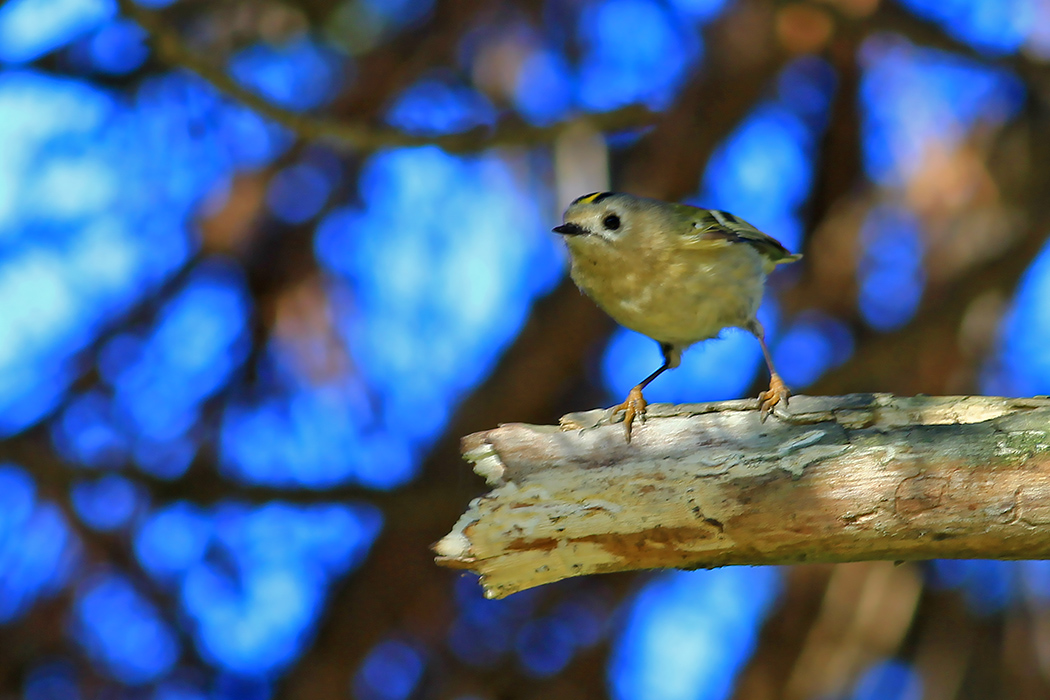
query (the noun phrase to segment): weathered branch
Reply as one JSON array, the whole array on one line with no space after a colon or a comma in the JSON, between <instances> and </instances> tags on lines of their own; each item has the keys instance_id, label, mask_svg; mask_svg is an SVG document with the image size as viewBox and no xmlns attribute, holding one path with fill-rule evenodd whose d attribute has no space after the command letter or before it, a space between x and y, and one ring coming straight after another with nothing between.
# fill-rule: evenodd
<instances>
[{"instance_id":1,"label":"weathered branch","mask_svg":"<svg viewBox=\"0 0 1050 700\"><path fill-rule=\"evenodd\" d=\"M512 424L464 438L464 455L495 490L473 502L451 532L435 545L438 563L479 573L488 596L497 598L538 585L585 574L664 567L695 568L728 565L945 558L1033 559L1050 555L1050 398L948 397L895 397L879 393L836 397L794 397L786 414L760 424L753 400L677 406L650 405L650 418L626 445L620 425L604 425L602 410L565 416L562 427Z\"/></svg>"}]
</instances>

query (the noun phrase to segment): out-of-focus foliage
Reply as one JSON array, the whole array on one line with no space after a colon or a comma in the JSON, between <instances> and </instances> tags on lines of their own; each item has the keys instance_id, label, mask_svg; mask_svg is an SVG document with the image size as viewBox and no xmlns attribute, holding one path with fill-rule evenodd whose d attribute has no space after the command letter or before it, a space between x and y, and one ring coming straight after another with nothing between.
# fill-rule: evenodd
<instances>
[{"instance_id":1,"label":"out-of-focus foliage","mask_svg":"<svg viewBox=\"0 0 1050 700\"><path fill-rule=\"evenodd\" d=\"M1022 629L1043 680L1026 696L1005 680L982 697L1036 697L1045 688L1050 572L1039 562L938 562L925 569L928 594L901 624L912 636L878 644L860 633L827 643L821 615L788 607L808 596L859 611L890 578L837 573L803 585L770 567L571 582L488 602L474 582L428 566L426 550L479 488L440 448L457 439L459 406L487 406L480 429L497 420L554 420L558 410L618 399L660 362L655 343L623 328L604 339L536 304L565 303L565 257L550 231L568 197L612 186L734 211L807 258L776 274L760 315L781 373L800 392L844 371L884 334L922 332L944 298L968 301L953 338L931 332L913 377L869 376L866 389L1050 394L1050 253L1026 254L1011 279L997 279L993 261L1046 238L1044 89L1050 8L1037 0L848 0L784 3L761 0L510 0L488 3L332 0L241 3L141 1L170 34L152 37L113 0L0 0L0 601L0 694L25 697L298 698L590 697L603 692L622 700L728 698L768 671L767 697L793 697L791 688L824 688L824 697L917 698L950 667L983 679L998 673L991 653L967 670L971 647L936 646L935 616L957 593L967 606L954 612L974 640L1026 609L1040 623ZM653 383L650 400L697 401L745 396L763 379L761 350L748 334L731 332L686 353L682 366ZM572 123L524 145L453 154L432 145L363 151L304 137L313 119L422 136ZM571 385L547 382L551 362L511 361L521 329L532 328L575 369ZM655 122L602 136L603 114L630 104L656 110ZM248 88L272 110L262 114L221 94L217 74ZM798 680L807 659L837 645L841 663ZM170 43L181 44L204 65L171 65ZM889 630L887 618L857 618L854 630ZM681 153L705 161L683 173Z\"/></svg>"},{"instance_id":2,"label":"out-of-focus foliage","mask_svg":"<svg viewBox=\"0 0 1050 700\"><path fill-rule=\"evenodd\" d=\"M619 698L649 698L664 700L729 697L737 674L755 647L758 628L776 598L778 583L776 569L743 567L700 572L680 572L652 580L636 595L611 657L609 671L612 696ZM747 587L749 594L741 597L740 587Z\"/></svg>"}]
</instances>

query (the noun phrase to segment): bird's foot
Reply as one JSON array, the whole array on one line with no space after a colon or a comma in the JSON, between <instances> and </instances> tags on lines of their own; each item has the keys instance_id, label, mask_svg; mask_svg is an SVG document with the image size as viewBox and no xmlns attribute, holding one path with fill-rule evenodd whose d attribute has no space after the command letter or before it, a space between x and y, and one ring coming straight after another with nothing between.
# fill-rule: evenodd
<instances>
[{"instance_id":1,"label":"bird's foot","mask_svg":"<svg viewBox=\"0 0 1050 700\"><path fill-rule=\"evenodd\" d=\"M626 442L630 443L633 423L636 417L640 422L644 422L647 403L643 395L641 385L633 387L623 402L611 409L612 416L623 410L624 416L624 425Z\"/></svg>"},{"instance_id":2,"label":"bird's foot","mask_svg":"<svg viewBox=\"0 0 1050 700\"><path fill-rule=\"evenodd\" d=\"M760 420L763 422L772 411L774 407L782 402L787 405L791 392L778 374L771 374L769 389L760 393L758 397L760 416Z\"/></svg>"}]
</instances>

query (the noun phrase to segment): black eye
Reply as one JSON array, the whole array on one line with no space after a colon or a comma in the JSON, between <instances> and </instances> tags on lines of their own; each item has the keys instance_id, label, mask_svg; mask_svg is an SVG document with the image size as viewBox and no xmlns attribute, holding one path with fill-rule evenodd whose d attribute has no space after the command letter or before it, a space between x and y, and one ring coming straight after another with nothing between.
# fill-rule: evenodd
<instances>
[{"instance_id":1,"label":"black eye","mask_svg":"<svg viewBox=\"0 0 1050 700\"><path fill-rule=\"evenodd\" d=\"M615 230L619 228L621 223L620 219L617 215L613 214L609 214L603 219L602 223L605 229L610 230Z\"/></svg>"}]
</instances>

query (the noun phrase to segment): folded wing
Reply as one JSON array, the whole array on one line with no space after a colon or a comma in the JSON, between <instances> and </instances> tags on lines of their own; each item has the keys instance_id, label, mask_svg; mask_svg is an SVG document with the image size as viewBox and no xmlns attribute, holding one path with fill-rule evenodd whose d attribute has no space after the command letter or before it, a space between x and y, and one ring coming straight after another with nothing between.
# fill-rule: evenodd
<instances>
[{"instance_id":1,"label":"folded wing","mask_svg":"<svg viewBox=\"0 0 1050 700\"><path fill-rule=\"evenodd\" d=\"M716 247L720 245L747 244L753 247L774 265L789 263L801 259L802 254L792 254L776 239L762 232L746 221L726 211L702 209L685 205L677 205L680 213L687 217L693 224L692 230L683 237L683 243L686 247L705 248Z\"/></svg>"}]
</instances>

